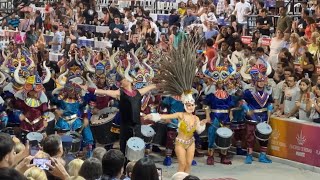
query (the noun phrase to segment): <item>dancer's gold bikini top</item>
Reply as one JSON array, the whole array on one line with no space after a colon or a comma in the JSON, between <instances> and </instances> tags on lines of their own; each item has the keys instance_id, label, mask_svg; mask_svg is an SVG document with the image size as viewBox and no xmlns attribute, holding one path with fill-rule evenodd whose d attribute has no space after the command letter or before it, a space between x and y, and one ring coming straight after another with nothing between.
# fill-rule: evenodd
<instances>
[{"instance_id":1,"label":"dancer's gold bikini top","mask_svg":"<svg viewBox=\"0 0 320 180\"><path fill-rule=\"evenodd\" d=\"M189 127L185 120L181 119L180 120L182 121L180 121L178 129L179 133L181 133L188 137L192 137L196 129L196 125L192 126L194 127Z\"/></svg>"}]
</instances>

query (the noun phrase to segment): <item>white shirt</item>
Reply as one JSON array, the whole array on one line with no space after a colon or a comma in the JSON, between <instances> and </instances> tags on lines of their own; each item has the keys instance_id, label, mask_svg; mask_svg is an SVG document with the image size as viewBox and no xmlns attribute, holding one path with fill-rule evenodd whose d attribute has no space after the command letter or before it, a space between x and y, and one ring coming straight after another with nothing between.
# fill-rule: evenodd
<instances>
[{"instance_id":1,"label":"white shirt","mask_svg":"<svg viewBox=\"0 0 320 180\"><path fill-rule=\"evenodd\" d=\"M243 50L241 51L235 51L232 53L231 60L232 63L238 64L240 59L242 59L242 63L245 63L243 62L245 58L244 55L244 51Z\"/></svg>"},{"instance_id":2,"label":"white shirt","mask_svg":"<svg viewBox=\"0 0 320 180\"><path fill-rule=\"evenodd\" d=\"M247 23L247 18L244 16L250 11L251 7L250 4L246 2L242 3L243 2L238 2L235 7L236 15L238 23L245 24L243 23Z\"/></svg>"}]
</instances>

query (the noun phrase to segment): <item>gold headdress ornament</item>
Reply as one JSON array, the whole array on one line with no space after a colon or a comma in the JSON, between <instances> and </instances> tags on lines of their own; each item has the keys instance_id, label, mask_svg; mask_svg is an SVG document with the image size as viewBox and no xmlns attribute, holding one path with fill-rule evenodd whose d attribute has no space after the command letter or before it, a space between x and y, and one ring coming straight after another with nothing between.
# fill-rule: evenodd
<instances>
[{"instance_id":1,"label":"gold headdress ornament","mask_svg":"<svg viewBox=\"0 0 320 180\"><path fill-rule=\"evenodd\" d=\"M195 101L192 95L192 86L196 73L197 69L196 62L196 51L198 44L190 40L186 39L176 48L171 49L168 54L165 55L161 58L159 71L162 72L157 75L157 79L161 80L159 86L163 89L165 94L176 96L181 96L181 100L184 104L189 103L194 103Z\"/></svg>"}]
</instances>

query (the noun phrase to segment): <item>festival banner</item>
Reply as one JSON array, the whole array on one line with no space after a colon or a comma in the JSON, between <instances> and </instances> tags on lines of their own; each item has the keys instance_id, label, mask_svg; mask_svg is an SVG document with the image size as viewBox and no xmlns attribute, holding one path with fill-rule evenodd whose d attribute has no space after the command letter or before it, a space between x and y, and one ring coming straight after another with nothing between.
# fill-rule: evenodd
<instances>
[{"instance_id":1,"label":"festival banner","mask_svg":"<svg viewBox=\"0 0 320 180\"><path fill-rule=\"evenodd\" d=\"M270 121L270 125L272 126L273 130L269 143L269 154L278 157L290 160L295 161L314 166L320 167L320 145L319 141L320 133L320 125L314 123L296 120L292 120L272 117Z\"/></svg>"}]
</instances>

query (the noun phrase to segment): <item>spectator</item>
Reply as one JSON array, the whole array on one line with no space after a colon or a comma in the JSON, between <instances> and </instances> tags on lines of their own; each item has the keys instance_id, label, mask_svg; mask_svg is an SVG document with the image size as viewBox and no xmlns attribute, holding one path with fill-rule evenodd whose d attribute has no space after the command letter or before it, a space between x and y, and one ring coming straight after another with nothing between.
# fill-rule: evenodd
<instances>
[{"instance_id":1,"label":"spectator","mask_svg":"<svg viewBox=\"0 0 320 180\"><path fill-rule=\"evenodd\" d=\"M90 158L85 160L80 169L79 174L81 176L87 180L95 180L101 178L102 174L102 164L100 160L96 158Z\"/></svg>"},{"instance_id":2,"label":"spectator","mask_svg":"<svg viewBox=\"0 0 320 180\"><path fill-rule=\"evenodd\" d=\"M36 28L36 30L40 30L38 29L42 30L43 22L43 20L41 14L39 10L36 10L36 14L34 15L36 15L36 19L34 20L34 24Z\"/></svg>"},{"instance_id":3,"label":"spectator","mask_svg":"<svg viewBox=\"0 0 320 180\"><path fill-rule=\"evenodd\" d=\"M319 50L318 43L317 45L317 40L320 36L320 34L317 32L313 32L311 36L311 42L308 46L308 51L315 56Z\"/></svg>"},{"instance_id":4,"label":"spectator","mask_svg":"<svg viewBox=\"0 0 320 180\"><path fill-rule=\"evenodd\" d=\"M301 67L303 71L302 72L303 75L307 78L311 78L313 75L316 68L313 56L310 52L304 52L306 53L302 54L301 59Z\"/></svg>"},{"instance_id":5,"label":"spectator","mask_svg":"<svg viewBox=\"0 0 320 180\"><path fill-rule=\"evenodd\" d=\"M176 9L172 9L170 12L169 19L169 26L176 25L178 26L180 22L180 16L179 16L177 11Z\"/></svg>"},{"instance_id":6,"label":"spectator","mask_svg":"<svg viewBox=\"0 0 320 180\"><path fill-rule=\"evenodd\" d=\"M261 16L262 17L258 18L256 24L257 22L257 27L261 34L263 35L270 36L270 27L274 26L273 25L271 18L270 18L267 16L268 10L264 8L265 9L262 9L260 14Z\"/></svg>"},{"instance_id":7,"label":"spectator","mask_svg":"<svg viewBox=\"0 0 320 180\"><path fill-rule=\"evenodd\" d=\"M298 21L293 22L293 28L295 32L299 34L299 36L304 36L305 34L305 30L307 26L306 19L309 15L307 14L310 12L305 10L301 12L301 16Z\"/></svg>"},{"instance_id":8,"label":"spectator","mask_svg":"<svg viewBox=\"0 0 320 180\"><path fill-rule=\"evenodd\" d=\"M84 161L80 159L75 159L70 162L69 163L67 166L67 171L70 176L78 176L79 174L79 172L81 168Z\"/></svg>"},{"instance_id":9,"label":"spectator","mask_svg":"<svg viewBox=\"0 0 320 180\"><path fill-rule=\"evenodd\" d=\"M49 42L49 45L53 46L52 47L53 52L55 52L56 53L61 51L63 40L63 38L59 30L58 31L58 27L57 25L53 25L52 27L54 34L53 38L51 42Z\"/></svg>"},{"instance_id":10,"label":"spectator","mask_svg":"<svg viewBox=\"0 0 320 180\"><path fill-rule=\"evenodd\" d=\"M235 50L237 50L233 52L231 58L231 62L237 64L241 63L244 58L243 44L241 40L239 39L238 38L235 42Z\"/></svg>"},{"instance_id":11,"label":"spectator","mask_svg":"<svg viewBox=\"0 0 320 180\"><path fill-rule=\"evenodd\" d=\"M214 26L213 22L210 22L209 20L208 24L208 28L206 32L205 30L205 37L206 41L208 39L214 38L212 37L218 37L216 36L220 33L215 29L214 30Z\"/></svg>"},{"instance_id":12,"label":"spectator","mask_svg":"<svg viewBox=\"0 0 320 180\"><path fill-rule=\"evenodd\" d=\"M309 42L311 39L311 37L312 33L316 31L317 29L317 25L315 21L312 17L307 17L306 20L307 25L305 29L305 36Z\"/></svg>"},{"instance_id":13,"label":"spectator","mask_svg":"<svg viewBox=\"0 0 320 180\"><path fill-rule=\"evenodd\" d=\"M283 47L285 42L284 41L284 35L282 31L278 29L277 28L276 35L274 38L273 37L270 43L270 53L269 62L273 69L276 69L276 64L277 66L278 59L277 57L280 52L280 51Z\"/></svg>"},{"instance_id":14,"label":"spectator","mask_svg":"<svg viewBox=\"0 0 320 180\"><path fill-rule=\"evenodd\" d=\"M24 20L19 24L20 28L19 27L20 31L25 32L29 31L30 30L30 26L33 25L34 25L34 21L31 19L31 15L30 14L26 14L26 16Z\"/></svg>"},{"instance_id":15,"label":"spectator","mask_svg":"<svg viewBox=\"0 0 320 180\"><path fill-rule=\"evenodd\" d=\"M224 26L220 28L220 31L215 41L215 44L220 48L222 42L227 40L228 37L227 28L228 27Z\"/></svg>"},{"instance_id":16,"label":"spectator","mask_svg":"<svg viewBox=\"0 0 320 180\"><path fill-rule=\"evenodd\" d=\"M131 180L132 173L135 163L136 162L129 162L126 167L126 177L122 180Z\"/></svg>"},{"instance_id":17,"label":"spectator","mask_svg":"<svg viewBox=\"0 0 320 180\"><path fill-rule=\"evenodd\" d=\"M187 176L182 180L201 180L197 177L192 175L189 175Z\"/></svg>"},{"instance_id":18,"label":"spectator","mask_svg":"<svg viewBox=\"0 0 320 180\"><path fill-rule=\"evenodd\" d=\"M234 12L232 13L236 15L238 23L243 27L240 29L245 28L245 27L247 23L247 16L251 14L251 5L247 2L244 0L240 0L240 2L236 3ZM245 33L246 32L243 32L243 36Z\"/></svg>"},{"instance_id":19,"label":"spectator","mask_svg":"<svg viewBox=\"0 0 320 180\"><path fill-rule=\"evenodd\" d=\"M144 10L143 7L140 6L136 8L136 14L134 14L134 17L138 20L143 20L145 16L144 14Z\"/></svg>"},{"instance_id":20,"label":"spectator","mask_svg":"<svg viewBox=\"0 0 320 180\"><path fill-rule=\"evenodd\" d=\"M13 166L14 162L14 145L15 145L12 139L9 134L1 133L0 134L0 168L3 168L8 167L8 168Z\"/></svg>"},{"instance_id":21,"label":"spectator","mask_svg":"<svg viewBox=\"0 0 320 180\"><path fill-rule=\"evenodd\" d=\"M131 180L159 180L159 175L157 171L157 169L154 162L151 159L147 158L143 158L136 162L132 171Z\"/></svg>"},{"instance_id":22,"label":"spectator","mask_svg":"<svg viewBox=\"0 0 320 180\"><path fill-rule=\"evenodd\" d=\"M298 87L296 85L296 78L294 75L290 75L285 81L287 83L288 87L289 88L285 89L284 96L284 104L283 102L284 109L283 111L284 117L296 117L296 111L294 110L295 104L298 99L300 91Z\"/></svg>"},{"instance_id":23,"label":"spectator","mask_svg":"<svg viewBox=\"0 0 320 180\"><path fill-rule=\"evenodd\" d=\"M38 36L36 33L35 27L34 25L30 25L30 30L26 32L26 41L25 46L28 48L34 45L35 45L38 40L39 37Z\"/></svg>"},{"instance_id":24,"label":"spectator","mask_svg":"<svg viewBox=\"0 0 320 180\"><path fill-rule=\"evenodd\" d=\"M292 56L294 57L298 57L299 55L299 35L296 33L292 33L290 36L290 42L289 47L288 49Z\"/></svg>"},{"instance_id":25,"label":"spectator","mask_svg":"<svg viewBox=\"0 0 320 180\"><path fill-rule=\"evenodd\" d=\"M192 11L189 7L187 10L187 14L185 18L184 16L183 23L183 25L184 29L190 25L195 21L197 20L197 17L193 15L192 16Z\"/></svg>"},{"instance_id":26,"label":"spectator","mask_svg":"<svg viewBox=\"0 0 320 180\"><path fill-rule=\"evenodd\" d=\"M3 180L28 180L28 179L16 170L12 168L6 167L4 168L0 168L0 179Z\"/></svg>"},{"instance_id":27,"label":"spectator","mask_svg":"<svg viewBox=\"0 0 320 180\"><path fill-rule=\"evenodd\" d=\"M105 148L101 147L96 147L93 151L93 156L92 157L99 159L101 162L103 158L103 157L107 151L106 150Z\"/></svg>"},{"instance_id":28,"label":"spectator","mask_svg":"<svg viewBox=\"0 0 320 180\"><path fill-rule=\"evenodd\" d=\"M289 33L291 32L292 22L292 18L287 15L287 11L286 7L280 7L279 9L280 17L277 22L277 27L276 25L277 31L279 30L284 33Z\"/></svg>"},{"instance_id":29,"label":"spectator","mask_svg":"<svg viewBox=\"0 0 320 180\"><path fill-rule=\"evenodd\" d=\"M122 152L118 150L112 149L111 149L103 156L102 163L103 175L101 179L104 180L119 180L122 174L125 158Z\"/></svg>"},{"instance_id":30,"label":"spectator","mask_svg":"<svg viewBox=\"0 0 320 180\"><path fill-rule=\"evenodd\" d=\"M178 13L180 16L180 18L184 17L186 15L187 9L186 4L184 2L180 2L180 7L178 9Z\"/></svg>"},{"instance_id":31,"label":"spectator","mask_svg":"<svg viewBox=\"0 0 320 180\"><path fill-rule=\"evenodd\" d=\"M47 180L47 177L45 171L41 169L38 167L31 167L31 168L27 170L24 174L25 177L27 177L27 179L38 180Z\"/></svg>"},{"instance_id":32,"label":"spectator","mask_svg":"<svg viewBox=\"0 0 320 180\"><path fill-rule=\"evenodd\" d=\"M209 61L215 60L214 59L215 56L216 58L216 51L214 47L213 46L213 40L211 39L207 39L206 42L206 51L205 55L206 55Z\"/></svg>"},{"instance_id":33,"label":"spectator","mask_svg":"<svg viewBox=\"0 0 320 180\"><path fill-rule=\"evenodd\" d=\"M120 34L122 34L125 30L125 29L124 25L120 23L120 16L115 16L114 19L114 23L111 23L109 27L110 29L110 38L113 42L114 41L119 38Z\"/></svg>"},{"instance_id":34,"label":"spectator","mask_svg":"<svg viewBox=\"0 0 320 180\"><path fill-rule=\"evenodd\" d=\"M13 13L10 17L9 19L8 17L7 24L9 29L11 30L15 30L19 27L20 23L20 20L18 15L15 14L17 13Z\"/></svg>"}]
</instances>

